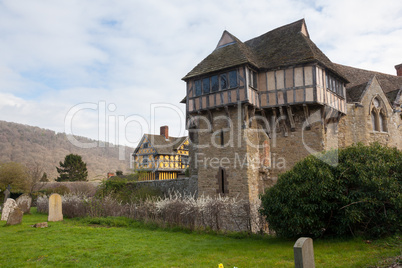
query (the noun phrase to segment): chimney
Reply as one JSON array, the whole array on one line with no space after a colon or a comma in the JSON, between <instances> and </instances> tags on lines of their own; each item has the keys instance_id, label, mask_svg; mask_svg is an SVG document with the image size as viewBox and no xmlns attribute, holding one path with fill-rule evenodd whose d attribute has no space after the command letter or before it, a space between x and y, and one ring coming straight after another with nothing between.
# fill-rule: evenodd
<instances>
[{"instance_id":1,"label":"chimney","mask_svg":"<svg viewBox=\"0 0 402 268\"><path fill-rule=\"evenodd\" d=\"M165 136L165 139L169 139L168 128L168 126L161 126L160 129L160 134L161 136Z\"/></svg>"},{"instance_id":2,"label":"chimney","mask_svg":"<svg viewBox=\"0 0 402 268\"><path fill-rule=\"evenodd\" d=\"M397 76L402 76L402 64L398 64L400 65L396 65L395 68L397 72Z\"/></svg>"}]
</instances>

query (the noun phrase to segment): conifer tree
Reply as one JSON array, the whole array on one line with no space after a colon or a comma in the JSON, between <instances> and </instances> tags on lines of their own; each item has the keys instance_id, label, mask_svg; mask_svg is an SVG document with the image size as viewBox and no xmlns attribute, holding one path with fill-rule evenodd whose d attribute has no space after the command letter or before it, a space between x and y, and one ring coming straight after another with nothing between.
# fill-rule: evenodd
<instances>
[{"instance_id":1,"label":"conifer tree","mask_svg":"<svg viewBox=\"0 0 402 268\"><path fill-rule=\"evenodd\" d=\"M59 162L60 167L56 167L58 174L59 172L59 177L55 180L59 182L66 181L87 181L88 172L87 169L86 165L87 164L82 161L82 157L79 155L74 154L70 154L65 157L65 158L64 162Z\"/></svg>"}]
</instances>

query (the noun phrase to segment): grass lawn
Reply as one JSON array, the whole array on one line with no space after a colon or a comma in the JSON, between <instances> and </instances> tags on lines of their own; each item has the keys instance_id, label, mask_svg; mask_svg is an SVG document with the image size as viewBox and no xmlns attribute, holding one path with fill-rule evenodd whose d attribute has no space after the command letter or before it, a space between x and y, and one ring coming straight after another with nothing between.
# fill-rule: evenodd
<instances>
[{"instance_id":1,"label":"grass lawn","mask_svg":"<svg viewBox=\"0 0 402 268\"><path fill-rule=\"evenodd\" d=\"M179 232L148 228L134 223L127 227L104 227L66 218L63 222L49 223L49 228L39 229L30 227L35 223L47 221L47 215L36 213L36 209L32 209L32 215L24 215L23 224L15 226L6 226L4 221L0 221L0 267L217 267L220 262L226 267L294 267L293 256L293 246L295 242L276 238L265 238L261 239L249 238L238 239L220 235ZM401 238L395 237L389 239L374 241L368 245L363 239L343 240L314 240L314 246L316 267L367 267L376 265L380 260L401 255ZM120 219L124 224L129 221Z\"/></svg>"}]
</instances>

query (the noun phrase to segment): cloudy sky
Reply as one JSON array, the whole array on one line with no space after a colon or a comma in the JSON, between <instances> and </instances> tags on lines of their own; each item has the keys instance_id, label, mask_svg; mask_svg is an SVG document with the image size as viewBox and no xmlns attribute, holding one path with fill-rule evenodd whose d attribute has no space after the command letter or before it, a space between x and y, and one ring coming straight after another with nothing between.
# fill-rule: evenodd
<instances>
[{"instance_id":1,"label":"cloudy sky","mask_svg":"<svg viewBox=\"0 0 402 268\"><path fill-rule=\"evenodd\" d=\"M394 65L402 63L402 2L398 0L339 0L335 1L319 0L302 1L288 0L213 0L199 1L177 0L96 0L0 0L0 120L20 123L102 140L135 146L143 133L159 133L159 125L169 125L171 135L184 135L184 105L178 103L185 95L185 83L181 80L188 72L214 49L223 31L227 30L241 40L246 41L280 26L305 18L311 39L334 62L395 75Z\"/></svg>"}]
</instances>

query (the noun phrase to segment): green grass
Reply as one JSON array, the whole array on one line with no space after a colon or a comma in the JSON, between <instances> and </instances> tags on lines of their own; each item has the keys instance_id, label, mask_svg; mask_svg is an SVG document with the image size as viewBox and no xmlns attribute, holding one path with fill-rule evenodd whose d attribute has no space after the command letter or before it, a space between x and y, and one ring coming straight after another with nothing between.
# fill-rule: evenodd
<instances>
[{"instance_id":1,"label":"green grass","mask_svg":"<svg viewBox=\"0 0 402 268\"><path fill-rule=\"evenodd\" d=\"M222 235L194 233L175 230L162 230L153 226L148 226L122 218L92 219L84 219L80 220L66 219L62 222L49 223L49 228L39 229L30 227L36 223L46 221L48 215L38 214L34 208L31 215L24 215L23 224L15 226L6 226L4 221L0 221L0 267L217 267L220 262L226 267L294 267L293 258L293 246L295 241L286 240L275 238L255 238L238 235L226 236ZM401 255L401 239L396 237L375 241L368 245L363 239L341 240L315 240L314 245L316 267L366 267L376 265L380 260Z\"/></svg>"}]
</instances>

